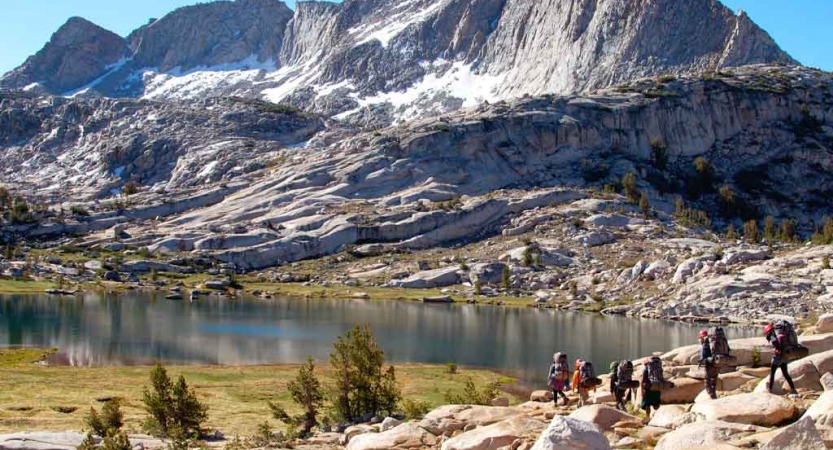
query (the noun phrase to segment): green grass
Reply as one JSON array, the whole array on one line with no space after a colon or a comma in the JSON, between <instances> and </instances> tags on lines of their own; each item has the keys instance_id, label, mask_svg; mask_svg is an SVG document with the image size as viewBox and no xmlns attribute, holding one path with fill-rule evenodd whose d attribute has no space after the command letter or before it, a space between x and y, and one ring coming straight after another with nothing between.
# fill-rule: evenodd
<instances>
[{"instance_id":1,"label":"green grass","mask_svg":"<svg viewBox=\"0 0 833 450\"><path fill-rule=\"evenodd\" d=\"M56 349L28 348L0 348L0 367L17 366L36 363L42 361L47 357L56 351Z\"/></svg>"},{"instance_id":2,"label":"green grass","mask_svg":"<svg viewBox=\"0 0 833 450\"><path fill-rule=\"evenodd\" d=\"M128 431L139 431L145 413L142 407L142 393L151 368L147 366L79 367L49 367L32 364L54 350L20 349L0 350L0 417L0 432L27 430L83 430L83 419L91 407L101 408L101 403L95 399L121 397ZM167 367L171 376L184 375L201 400L209 406L208 427L222 430L226 435L252 435L257 425L268 419L275 429L282 425L270 418L267 401L276 402L287 407L290 413L300 412L291 402L286 391L287 384L296 374L298 366L285 365L281 366L187 366ZM491 381L512 382L490 371L462 369L455 375L447 374L445 366L415 365L397 366L397 376L404 396L425 401L434 406L443 404L445 391L461 391L467 378L472 377L478 386ZM316 366L316 372L327 389L332 388L332 372L328 365ZM78 408L74 413L60 413L53 408Z\"/></svg>"},{"instance_id":3,"label":"green grass","mask_svg":"<svg viewBox=\"0 0 833 450\"><path fill-rule=\"evenodd\" d=\"M43 293L46 289L50 289L54 287L54 283L43 281L35 281L11 279L0 279L0 294L12 294L16 293L20 294L25 293Z\"/></svg>"}]
</instances>

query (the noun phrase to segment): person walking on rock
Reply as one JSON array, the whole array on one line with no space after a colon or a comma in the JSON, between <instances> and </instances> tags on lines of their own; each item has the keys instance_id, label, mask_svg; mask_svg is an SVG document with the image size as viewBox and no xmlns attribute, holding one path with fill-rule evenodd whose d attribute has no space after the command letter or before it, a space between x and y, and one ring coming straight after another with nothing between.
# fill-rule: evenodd
<instances>
[{"instance_id":1,"label":"person walking on rock","mask_svg":"<svg viewBox=\"0 0 833 450\"><path fill-rule=\"evenodd\" d=\"M787 363L783 358L784 346L777 334L774 325L770 323L765 327L764 332L766 339L772 346L774 350L771 362L770 375L766 387L771 394L774 386L775 375L779 367L790 388L790 394L796 395L797 393L793 380L790 376Z\"/></svg>"},{"instance_id":2,"label":"person walking on rock","mask_svg":"<svg viewBox=\"0 0 833 450\"><path fill-rule=\"evenodd\" d=\"M568 403L568 400L564 390L569 388L568 384L569 378L569 369L567 355L559 352L554 354L553 358L553 362L550 367L548 377L549 385L552 391L553 401L557 406L559 395L563 398L565 407Z\"/></svg>"},{"instance_id":3,"label":"person walking on rock","mask_svg":"<svg viewBox=\"0 0 833 450\"><path fill-rule=\"evenodd\" d=\"M590 386L588 383L589 378L595 378L595 373L587 374L586 369L589 367L592 373L592 364L586 362L581 359L577 359L575 365L575 370L573 374L572 382L573 390L577 392L579 396L579 406L584 406L588 404Z\"/></svg>"},{"instance_id":4,"label":"person walking on rock","mask_svg":"<svg viewBox=\"0 0 833 450\"><path fill-rule=\"evenodd\" d=\"M641 383L641 392L642 396L641 407L645 412L648 419L650 419L651 413L651 409L659 409L661 402L661 392L666 386L673 387L673 383L667 383L664 377L662 361L659 357L653 356L646 361L642 372Z\"/></svg>"},{"instance_id":5,"label":"person walking on rock","mask_svg":"<svg viewBox=\"0 0 833 450\"><path fill-rule=\"evenodd\" d=\"M708 330L704 329L699 332L699 338L701 346L699 365L705 367L705 388L711 399L717 399L716 389L716 385L719 373L719 370L715 364L709 340L709 334Z\"/></svg>"},{"instance_id":6,"label":"person walking on rock","mask_svg":"<svg viewBox=\"0 0 833 450\"><path fill-rule=\"evenodd\" d=\"M631 390L639 386L639 382L633 379L633 363L627 359L620 362L615 361L610 364L610 392L614 395L617 409L625 412L627 403L631 402Z\"/></svg>"}]
</instances>

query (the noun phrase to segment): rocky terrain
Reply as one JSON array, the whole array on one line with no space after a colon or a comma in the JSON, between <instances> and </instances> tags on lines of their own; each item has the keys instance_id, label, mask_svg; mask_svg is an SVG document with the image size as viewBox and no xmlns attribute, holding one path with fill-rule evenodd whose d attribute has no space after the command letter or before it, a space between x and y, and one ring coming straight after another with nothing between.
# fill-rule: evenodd
<instances>
[{"instance_id":1,"label":"rocky terrain","mask_svg":"<svg viewBox=\"0 0 833 450\"><path fill-rule=\"evenodd\" d=\"M5 178L50 206L35 223L6 224L5 238L92 247L118 242L116 248L179 261L206 260L245 272L283 267L260 278L281 280L300 261L317 260L314 283L363 283L401 288L457 288L473 296L479 272L489 273L476 291L495 289L565 306L652 317L749 321L777 312L799 316L830 309L829 247L800 247L818 230L817 243L830 243L824 217L830 216L833 81L828 73L790 66L751 66L720 74L639 80L595 95L529 98L478 107L369 132L306 113L249 100L231 99L165 103L132 100L40 98L11 93L4 97L0 119L12 124L1 138L6 142ZM130 183L138 186L137 192L111 200L98 200ZM745 221L757 219L758 236L739 237ZM320 259L335 254L349 255L334 262ZM502 281L506 262L510 272L509 283ZM762 218L774 216L769 232ZM632 187L621 184L632 173Z\"/></svg>"},{"instance_id":2,"label":"rocky terrain","mask_svg":"<svg viewBox=\"0 0 833 450\"><path fill-rule=\"evenodd\" d=\"M617 85L640 77L718 70L747 64L796 62L743 12L736 14L715 0L645 2L636 0L556 0L540 2L513 0L347 0L339 4L324 2L300 2L294 12L278 0L242 0L216 2L181 8L149 23L123 38L77 17L68 21L36 55L0 79L0 87L43 93L170 100L235 95L285 102L331 116L338 115L360 123L381 124L432 115L482 103L545 93L568 94Z\"/></svg>"},{"instance_id":3,"label":"rocky terrain","mask_svg":"<svg viewBox=\"0 0 833 450\"><path fill-rule=\"evenodd\" d=\"M423 449L464 450L632 449L685 450L705 449L822 450L833 446L833 315L821 316L815 326L805 329L800 341L810 349L811 355L788 365L799 394L784 396L784 380L777 376L774 393L767 393L765 387L771 348L762 337L729 342L740 365L723 371L717 382L718 399L711 400L704 390L701 370L697 366L699 346L679 348L662 355L666 378L675 385L662 392L663 405L649 419L633 405L625 411L615 410L613 397L607 390L607 375L602 375L603 386L591 394L588 405L578 406L576 394L570 394L568 406L553 404L550 391L532 391L528 401L511 406L508 396L492 399L492 406L474 405L445 405L428 412L424 417L406 421L392 417L375 417L365 423L342 424L334 428L319 428L311 438L281 443L281 447L312 450L419 450ZM52 433L46 432L0 435L2 448L71 450L81 442L83 435L76 432ZM147 436L130 436L133 444L152 449L164 447L165 443ZM213 439L206 444L212 447L223 446L227 441ZM641 360L636 362L635 373L641 373Z\"/></svg>"}]
</instances>

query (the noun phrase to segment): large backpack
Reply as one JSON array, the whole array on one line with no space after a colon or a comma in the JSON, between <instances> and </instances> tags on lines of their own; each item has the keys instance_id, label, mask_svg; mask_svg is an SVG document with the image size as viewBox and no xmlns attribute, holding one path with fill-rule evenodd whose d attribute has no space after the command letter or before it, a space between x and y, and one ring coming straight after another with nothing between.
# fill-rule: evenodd
<instances>
[{"instance_id":1,"label":"large backpack","mask_svg":"<svg viewBox=\"0 0 833 450\"><path fill-rule=\"evenodd\" d=\"M799 344L798 338L793 324L785 320L778 320L774 325L775 335L782 358L789 362L797 360L805 357L809 354L809 350L805 347Z\"/></svg>"},{"instance_id":2,"label":"large backpack","mask_svg":"<svg viewBox=\"0 0 833 450\"><path fill-rule=\"evenodd\" d=\"M562 353L557 357L554 379L560 382L565 382L569 380L570 376L570 372L567 355Z\"/></svg>"},{"instance_id":3,"label":"large backpack","mask_svg":"<svg viewBox=\"0 0 833 450\"><path fill-rule=\"evenodd\" d=\"M621 389L630 389L638 387L638 381L633 380L634 367L632 362L628 360L623 360L618 365L616 371L617 383L617 387Z\"/></svg>"},{"instance_id":4,"label":"large backpack","mask_svg":"<svg viewBox=\"0 0 833 450\"><path fill-rule=\"evenodd\" d=\"M634 368L632 361L624 360L619 363L616 371L617 375L617 378L620 382L624 381L628 381L632 380Z\"/></svg>"},{"instance_id":5,"label":"large backpack","mask_svg":"<svg viewBox=\"0 0 833 450\"><path fill-rule=\"evenodd\" d=\"M783 320L778 320L774 325L777 340L781 349L786 349L800 345L799 344L797 335L794 327L789 321Z\"/></svg>"},{"instance_id":6,"label":"large backpack","mask_svg":"<svg viewBox=\"0 0 833 450\"><path fill-rule=\"evenodd\" d=\"M714 327L709 334L709 342L711 350L713 356L726 356L730 354L730 348L724 331L722 327Z\"/></svg>"},{"instance_id":7,"label":"large backpack","mask_svg":"<svg viewBox=\"0 0 833 450\"><path fill-rule=\"evenodd\" d=\"M601 384L601 380L596 376L594 368L592 363L588 361L583 361L579 367L580 381L581 387L586 388L590 388L595 387Z\"/></svg>"},{"instance_id":8,"label":"large backpack","mask_svg":"<svg viewBox=\"0 0 833 450\"><path fill-rule=\"evenodd\" d=\"M662 390L665 384L662 362L659 357L653 356L646 364L645 369L648 374L649 390L657 392Z\"/></svg>"}]
</instances>

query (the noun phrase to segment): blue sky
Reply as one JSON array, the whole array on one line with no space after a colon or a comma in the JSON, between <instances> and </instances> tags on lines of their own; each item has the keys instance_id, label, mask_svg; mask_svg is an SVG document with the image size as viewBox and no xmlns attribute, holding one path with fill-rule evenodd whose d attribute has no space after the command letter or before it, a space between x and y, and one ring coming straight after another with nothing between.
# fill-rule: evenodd
<instances>
[{"instance_id":1,"label":"blue sky","mask_svg":"<svg viewBox=\"0 0 833 450\"><path fill-rule=\"evenodd\" d=\"M111 0L0 0L0 59L0 74L17 66L46 43L53 32L72 16L81 16L121 35L126 35L133 29L147 22L148 18L157 18L178 7L198 3L193 0L141 0L137 1ZM833 52L829 51L833 39L833 27L829 24L833 13L833 0L721 0L732 9L743 9L760 25L772 35L781 46L803 64L833 71ZM289 7L294 7L295 0L288 0Z\"/></svg>"}]
</instances>

